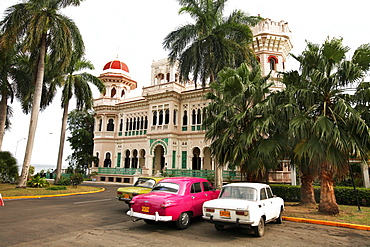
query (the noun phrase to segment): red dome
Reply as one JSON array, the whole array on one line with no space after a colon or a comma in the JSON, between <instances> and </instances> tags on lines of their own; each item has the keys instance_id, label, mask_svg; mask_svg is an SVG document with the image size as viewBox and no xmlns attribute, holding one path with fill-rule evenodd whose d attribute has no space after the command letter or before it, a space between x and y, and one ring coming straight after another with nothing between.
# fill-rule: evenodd
<instances>
[{"instance_id":1,"label":"red dome","mask_svg":"<svg viewBox=\"0 0 370 247\"><path fill-rule=\"evenodd\" d=\"M117 69L122 70L128 72L129 72L129 70L126 64L120 61L116 60L108 62L104 67L103 70L112 69Z\"/></svg>"}]
</instances>

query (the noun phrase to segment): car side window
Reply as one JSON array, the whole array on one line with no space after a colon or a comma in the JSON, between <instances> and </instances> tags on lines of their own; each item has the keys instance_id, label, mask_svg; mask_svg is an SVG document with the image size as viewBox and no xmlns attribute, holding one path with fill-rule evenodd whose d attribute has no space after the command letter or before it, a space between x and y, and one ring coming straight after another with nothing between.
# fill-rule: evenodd
<instances>
[{"instance_id":1,"label":"car side window","mask_svg":"<svg viewBox=\"0 0 370 247\"><path fill-rule=\"evenodd\" d=\"M211 191L212 189L212 188L209 182L203 182L203 185L204 191Z\"/></svg>"},{"instance_id":2,"label":"car side window","mask_svg":"<svg viewBox=\"0 0 370 247\"><path fill-rule=\"evenodd\" d=\"M264 200L267 199L266 191L265 188L262 188L260 192L260 200Z\"/></svg>"},{"instance_id":3,"label":"car side window","mask_svg":"<svg viewBox=\"0 0 370 247\"><path fill-rule=\"evenodd\" d=\"M198 183L193 183L191 187L191 193L198 193L202 191L200 182L196 182Z\"/></svg>"},{"instance_id":4,"label":"car side window","mask_svg":"<svg viewBox=\"0 0 370 247\"><path fill-rule=\"evenodd\" d=\"M271 188L270 187L266 187L267 194L268 198L273 198L273 194Z\"/></svg>"}]
</instances>

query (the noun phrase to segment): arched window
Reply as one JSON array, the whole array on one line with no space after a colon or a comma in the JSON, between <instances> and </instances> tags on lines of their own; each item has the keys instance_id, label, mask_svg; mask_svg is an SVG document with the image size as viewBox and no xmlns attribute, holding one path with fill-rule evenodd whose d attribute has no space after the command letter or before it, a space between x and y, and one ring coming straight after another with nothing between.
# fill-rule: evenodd
<instances>
[{"instance_id":1,"label":"arched window","mask_svg":"<svg viewBox=\"0 0 370 247\"><path fill-rule=\"evenodd\" d=\"M162 125L163 123L163 110L160 110L159 112L159 116L158 125Z\"/></svg>"},{"instance_id":2,"label":"arched window","mask_svg":"<svg viewBox=\"0 0 370 247\"><path fill-rule=\"evenodd\" d=\"M270 56L268 59L269 64L270 66L270 70L276 70L276 65L278 62L276 57L274 56Z\"/></svg>"},{"instance_id":3,"label":"arched window","mask_svg":"<svg viewBox=\"0 0 370 247\"><path fill-rule=\"evenodd\" d=\"M177 117L177 110L174 110L173 115L173 124L176 125L177 123L177 119L176 121Z\"/></svg>"},{"instance_id":4,"label":"arched window","mask_svg":"<svg viewBox=\"0 0 370 247\"><path fill-rule=\"evenodd\" d=\"M192 112L192 125L195 125L196 123L196 112L194 109Z\"/></svg>"},{"instance_id":5,"label":"arched window","mask_svg":"<svg viewBox=\"0 0 370 247\"><path fill-rule=\"evenodd\" d=\"M111 98L113 98L116 94L116 90L114 87L111 91Z\"/></svg>"},{"instance_id":6,"label":"arched window","mask_svg":"<svg viewBox=\"0 0 370 247\"><path fill-rule=\"evenodd\" d=\"M183 117L183 124L184 126L188 125L188 119L187 112L185 109Z\"/></svg>"},{"instance_id":7,"label":"arched window","mask_svg":"<svg viewBox=\"0 0 370 247\"><path fill-rule=\"evenodd\" d=\"M136 122L136 117L134 117L133 124L133 130L136 130L136 125L137 127Z\"/></svg>"},{"instance_id":8,"label":"arched window","mask_svg":"<svg viewBox=\"0 0 370 247\"><path fill-rule=\"evenodd\" d=\"M169 117L170 119L169 114L169 110L167 110L169 109L165 110L165 124L169 124Z\"/></svg>"},{"instance_id":9,"label":"arched window","mask_svg":"<svg viewBox=\"0 0 370 247\"><path fill-rule=\"evenodd\" d=\"M140 129L143 129L144 127L144 119L145 118L141 117L140 125Z\"/></svg>"},{"instance_id":10,"label":"arched window","mask_svg":"<svg viewBox=\"0 0 370 247\"><path fill-rule=\"evenodd\" d=\"M156 125L157 123L157 111L154 111L153 114L153 125Z\"/></svg>"},{"instance_id":11,"label":"arched window","mask_svg":"<svg viewBox=\"0 0 370 247\"><path fill-rule=\"evenodd\" d=\"M148 127L148 119L146 115L144 125L144 129L147 129Z\"/></svg>"},{"instance_id":12,"label":"arched window","mask_svg":"<svg viewBox=\"0 0 370 247\"><path fill-rule=\"evenodd\" d=\"M129 127L130 132L132 129L133 131L133 125L132 118L130 118Z\"/></svg>"},{"instance_id":13,"label":"arched window","mask_svg":"<svg viewBox=\"0 0 370 247\"><path fill-rule=\"evenodd\" d=\"M107 131L114 131L114 120L113 119L109 119L108 122L107 127Z\"/></svg>"},{"instance_id":14,"label":"arched window","mask_svg":"<svg viewBox=\"0 0 370 247\"><path fill-rule=\"evenodd\" d=\"M99 122L98 131L102 131L102 119L99 119Z\"/></svg>"},{"instance_id":15,"label":"arched window","mask_svg":"<svg viewBox=\"0 0 370 247\"><path fill-rule=\"evenodd\" d=\"M123 131L123 119L120 119L120 126L119 131Z\"/></svg>"},{"instance_id":16,"label":"arched window","mask_svg":"<svg viewBox=\"0 0 370 247\"><path fill-rule=\"evenodd\" d=\"M198 109L197 114L197 124L201 124L201 111L202 110Z\"/></svg>"},{"instance_id":17,"label":"arched window","mask_svg":"<svg viewBox=\"0 0 370 247\"><path fill-rule=\"evenodd\" d=\"M129 129L129 119L127 117L126 122L126 131L130 130Z\"/></svg>"},{"instance_id":18,"label":"arched window","mask_svg":"<svg viewBox=\"0 0 370 247\"><path fill-rule=\"evenodd\" d=\"M125 92L124 88L121 92L121 97L124 97L125 96Z\"/></svg>"}]
</instances>

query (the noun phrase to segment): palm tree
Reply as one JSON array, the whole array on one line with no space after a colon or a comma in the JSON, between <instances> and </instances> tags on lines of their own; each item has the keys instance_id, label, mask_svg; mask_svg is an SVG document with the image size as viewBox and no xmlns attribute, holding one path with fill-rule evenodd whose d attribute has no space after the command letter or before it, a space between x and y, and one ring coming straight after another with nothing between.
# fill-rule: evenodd
<instances>
[{"instance_id":1,"label":"palm tree","mask_svg":"<svg viewBox=\"0 0 370 247\"><path fill-rule=\"evenodd\" d=\"M365 161L368 157L370 134L370 130L360 113L353 106L351 96L344 91L345 87L363 80L370 66L370 51L369 46L363 46L356 50L351 60L345 58L350 48L343 46L341 39L332 38L331 40L327 39L323 45L308 43L305 51L299 56L293 56L300 64L300 74L297 70L289 72L287 76L291 76L294 80L283 79L287 86L292 92L291 96L300 111L290 122L290 135L297 139L297 143L294 149L295 154L298 159L318 168L320 173L321 189L319 211L324 213L335 214L340 212L334 195L334 175L346 172L348 168L348 162L350 158L357 158Z\"/></svg>"},{"instance_id":2,"label":"palm tree","mask_svg":"<svg viewBox=\"0 0 370 247\"><path fill-rule=\"evenodd\" d=\"M82 70L87 69L93 70L94 68L90 61L87 61L74 56L72 60L66 71L67 72L65 76L63 76L62 106L63 110L62 125L61 129L60 142L57 163L55 183L56 183L60 180L61 174L62 161L65 138L67 120L68 114L69 102L73 95L76 97L77 110L86 110L91 109L93 101L93 97L91 89L88 83L89 81L96 86L101 93L105 90L105 86L100 79L86 72L78 74L74 73Z\"/></svg>"},{"instance_id":3,"label":"palm tree","mask_svg":"<svg viewBox=\"0 0 370 247\"><path fill-rule=\"evenodd\" d=\"M262 77L259 65L250 69L248 65L244 63L236 70L228 68L223 70L219 73L217 81L210 84L212 92L206 94L206 98L212 102L204 108L206 115L203 124L206 129L205 139L212 141L210 146L212 154L215 158L220 166L228 166L232 169L240 165L244 170L248 169L253 172L256 178L260 172L264 174L275 164L272 159L267 159L266 156L270 156L277 151L276 146L268 149L264 148L270 146L275 142L267 138L265 134L269 127L267 125L269 116L260 114L259 105L266 101L266 95L269 91L271 84L267 82L268 76Z\"/></svg>"},{"instance_id":4,"label":"palm tree","mask_svg":"<svg viewBox=\"0 0 370 247\"><path fill-rule=\"evenodd\" d=\"M14 44L21 44L22 50L26 52L30 57L35 58L36 64L34 68L36 76L33 82L35 84L32 102L32 109L30 119L29 132L20 181L17 187L26 187L26 182L28 174L37 124L40 107L45 66L46 55L49 54L49 65L53 67L56 71L63 71L69 64L73 53L83 54L84 47L82 38L78 29L74 22L69 18L61 14L59 10L68 6L78 6L82 0L29 0L29 1L14 5L8 8L5 12L5 17L0 24L1 31L3 32L3 41L6 47L10 47Z\"/></svg>"},{"instance_id":5,"label":"palm tree","mask_svg":"<svg viewBox=\"0 0 370 247\"><path fill-rule=\"evenodd\" d=\"M182 7L178 13L188 13L195 20L195 24L188 24L181 26L167 35L163 42L164 48L170 50L169 58L172 63L179 60L180 81L189 81L192 74L196 88L198 79L200 79L202 87L205 87L207 81L212 82L215 80L219 71L226 67L237 68L244 62L256 62L253 51L249 47L253 38L253 34L248 25L256 25L261 18L259 17L251 17L239 10L235 10L229 17L223 17L224 6L227 0L202 0L198 1L192 0L177 0Z\"/></svg>"},{"instance_id":6,"label":"palm tree","mask_svg":"<svg viewBox=\"0 0 370 247\"><path fill-rule=\"evenodd\" d=\"M0 104L0 152L2 149L2 145L3 139L5 132L7 126L7 118L9 117L9 113L8 98L12 102L14 98L14 93L12 85L10 81L11 76L12 72L11 72L14 60L14 49L8 49L7 51L1 41L2 37L0 34L0 93L1 97Z\"/></svg>"}]
</instances>

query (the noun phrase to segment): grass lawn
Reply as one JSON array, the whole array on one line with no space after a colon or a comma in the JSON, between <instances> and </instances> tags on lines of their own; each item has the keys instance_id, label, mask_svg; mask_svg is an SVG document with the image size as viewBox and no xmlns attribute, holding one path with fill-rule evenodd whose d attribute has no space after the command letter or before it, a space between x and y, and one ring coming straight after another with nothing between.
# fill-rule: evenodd
<instances>
[{"instance_id":1,"label":"grass lawn","mask_svg":"<svg viewBox=\"0 0 370 247\"><path fill-rule=\"evenodd\" d=\"M88 192L100 190L103 188L88 186L79 186L75 187L71 186L65 186L67 190L48 190L45 188L32 188L28 187L24 189L25 188L15 188L17 184L0 184L0 194L4 197L26 196L50 195L66 194L73 193Z\"/></svg>"},{"instance_id":2,"label":"grass lawn","mask_svg":"<svg viewBox=\"0 0 370 247\"><path fill-rule=\"evenodd\" d=\"M302 218L318 220L332 221L336 222L356 224L370 226L370 208L361 206L361 211L360 213L357 206L339 205L340 211L339 215L328 215L318 212L318 206L305 207L301 206L296 202L292 203L293 202L285 202L285 211L283 212L283 216Z\"/></svg>"}]
</instances>

